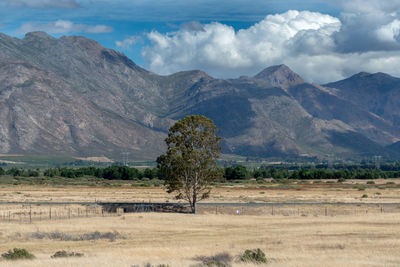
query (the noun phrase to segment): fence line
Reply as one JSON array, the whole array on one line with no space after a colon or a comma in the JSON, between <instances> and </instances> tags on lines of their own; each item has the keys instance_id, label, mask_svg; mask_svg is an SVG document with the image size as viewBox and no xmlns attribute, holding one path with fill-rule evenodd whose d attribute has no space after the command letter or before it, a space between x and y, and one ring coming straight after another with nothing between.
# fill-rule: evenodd
<instances>
[{"instance_id":1,"label":"fence line","mask_svg":"<svg viewBox=\"0 0 400 267\"><path fill-rule=\"evenodd\" d=\"M181 212L185 206L174 205L160 206L163 203L135 203L135 205L129 205L125 203L113 203L109 206L98 205L92 204L93 205L71 204L67 203L64 205L16 204L0 205L0 222L32 223L36 221L53 220L60 220L80 218L119 216L124 213L139 212ZM300 203L297 205L290 204L268 205L245 205L230 203L226 205L219 203L215 205L210 204L197 206L198 213L240 215L259 215L282 216L327 216L350 215L380 214L387 213L400 213L400 204L365 204L361 205L325 204L305 205Z\"/></svg>"},{"instance_id":2,"label":"fence line","mask_svg":"<svg viewBox=\"0 0 400 267\"><path fill-rule=\"evenodd\" d=\"M252 206L215 205L215 206L208 205L204 206L198 206L199 213L218 214L245 215L259 215L282 216L325 216L354 215L359 216L367 214L399 213L400 213L400 204L395 206L396 205L361 205L348 206L338 205L339 206L331 205L310 205L302 206L299 204L298 206L290 205Z\"/></svg>"},{"instance_id":3,"label":"fence line","mask_svg":"<svg viewBox=\"0 0 400 267\"><path fill-rule=\"evenodd\" d=\"M76 219L74 218L106 217L119 216L123 213L123 209L118 209L114 212L110 212L106 211L103 207L99 206L83 206L61 207L53 206L47 207L35 206L29 205L28 207L23 205L21 206L11 206L5 210L0 210L0 222L12 222L27 223L31 223L35 221L55 220Z\"/></svg>"}]
</instances>

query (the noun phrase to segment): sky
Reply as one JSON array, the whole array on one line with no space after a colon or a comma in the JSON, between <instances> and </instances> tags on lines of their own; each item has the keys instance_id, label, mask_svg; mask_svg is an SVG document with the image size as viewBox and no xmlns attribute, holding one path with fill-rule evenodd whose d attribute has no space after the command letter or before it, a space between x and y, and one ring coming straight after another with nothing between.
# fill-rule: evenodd
<instances>
[{"instance_id":1,"label":"sky","mask_svg":"<svg viewBox=\"0 0 400 267\"><path fill-rule=\"evenodd\" d=\"M285 64L309 82L325 83L343 79L362 71L374 73L384 72L400 78L400 1L396 0L243 0L94 0L0 0L0 32L19 38L32 31L44 31L53 36L58 37L65 35L80 35L96 40L105 47L123 52L137 64L151 71L165 75L185 70L200 69L217 78L234 78L244 75L251 76L272 65Z\"/></svg>"}]
</instances>

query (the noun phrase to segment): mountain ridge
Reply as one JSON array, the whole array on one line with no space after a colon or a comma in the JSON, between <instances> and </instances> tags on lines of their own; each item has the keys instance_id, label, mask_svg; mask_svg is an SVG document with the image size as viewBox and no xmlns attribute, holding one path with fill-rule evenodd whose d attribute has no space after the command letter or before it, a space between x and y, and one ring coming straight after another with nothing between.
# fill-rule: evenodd
<instances>
[{"instance_id":1,"label":"mountain ridge","mask_svg":"<svg viewBox=\"0 0 400 267\"><path fill-rule=\"evenodd\" d=\"M388 145L400 141L400 125L395 121L400 111L390 112L385 103L392 107L400 97L396 78L383 75L372 76L366 73L326 85L318 85L305 82L301 77L284 64L268 67L252 77L242 77L235 79L217 79L200 70L183 71L169 75L161 76L140 67L122 53L102 47L98 42L79 36L66 36L55 38L41 32L33 32L20 39L0 34L0 153L54 154L58 155L119 157L122 151L129 151L134 160L153 160L166 149L163 141L170 126L178 119L191 114L205 115L215 121L223 138L223 152L253 157L326 157L333 154L341 158L360 157L378 154L388 157L395 157L399 154ZM366 107L364 101L376 99L376 86L386 85L377 107ZM359 100L360 90L351 86L367 82L372 84L365 100ZM389 96L394 99L384 101Z\"/></svg>"}]
</instances>

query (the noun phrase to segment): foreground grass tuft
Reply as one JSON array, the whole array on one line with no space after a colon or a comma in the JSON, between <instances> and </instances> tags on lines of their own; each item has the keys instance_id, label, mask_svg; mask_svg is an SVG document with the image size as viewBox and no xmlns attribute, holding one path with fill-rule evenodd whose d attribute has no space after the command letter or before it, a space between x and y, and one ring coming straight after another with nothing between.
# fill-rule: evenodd
<instances>
[{"instance_id":1,"label":"foreground grass tuft","mask_svg":"<svg viewBox=\"0 0 400 267\"><path fill-rule=\"evenodd\" d=\"M202 265L199 266L218 267L230 267L231 265L232 259L233 259L231 255L225 252L224 253L220 253L216 255L208 257L206 256L199 256L194 259L200 261L202 262Z\"/></svg>"},{"instance_id":2,"label":"foreground grass tuft","mask_svg":"<svg viewBox=\"0 0 400 267\"><path fill-rule=\"evenodd\" d=\"M98 231L88 233L80 234L75 234L77 235L56 231L54 232L35 232L27 235L27 238L38 239L48 239L52 240L71 241L94 241L104 239L102 240L107 240L111 242L115 241L117 239L125 239L125 236L124 236L118 232L114 231L115 232L108 232L102 233Z\"/></svg>"},{"instance_id":3,"label":"foreground grass tuft","mask_svg":"<svg viewBox=\"0 0 400 267\"><path fill-rule=\"evenodd\" d=\"M240 256L239 260L243 262L250 263L255 263L257 264L266 263L267 261L265 254L261 249L257 248L257 249L250 250L246 250L243 255Z\"/></svg>"},{"instance_id":4,"label":"foreground grass tuft","mask_svg":"<svg viewBox=\"0 0 400 267\"><path fill-rule=\"evenodd\" d=\"M12 250L10 250L6 253L2 254L2 257L7 260L11 260L28 259L33 259L36 257L32 254L30 253L25 249L15 248Z\"/></svg>"},{"instance_id":5,"label":"foreground grass tuft","mask_svg":"<svg viewBox=\"0 0 400 267\"><path fill-rule=\"evenodd\" d=\"M57 251L53 256L52 254L51 258L57 258L74 257L81 257L85 254L81 253L69 252L67 252L63 250L61 251Z\"/></svg>"},{"instance_id":6,"label":"foreground grass tuft","mask_svg":"<svg viewBox=\"0 0 400 267\"><path fill-rule=\"evenodd\" d=\"M144 267L170 267L169 265L165 264L152 265L151 263L148 263L144 264ZM132 267L139 267L139 265L132 265Z\"/></svg>"}]
</instances>

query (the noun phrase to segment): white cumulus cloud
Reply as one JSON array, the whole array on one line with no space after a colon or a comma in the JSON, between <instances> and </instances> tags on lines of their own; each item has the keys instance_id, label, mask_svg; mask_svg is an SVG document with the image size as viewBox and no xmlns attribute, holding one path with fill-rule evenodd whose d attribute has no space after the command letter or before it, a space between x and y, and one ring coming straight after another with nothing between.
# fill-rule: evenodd
<instances>
[{"instance_id":1,"label":"white cumulus cloud","mask_svg":"<svg viewBox=\"0 0 400 267\"><path fill-rule=\"evenodd\" d=\"M232 27L219 23L204 24L201 31L189 31L184 29L168 34L163 34L153 31L147 35L152 45L144 48L142 54L151 70L162 74L166 74L186 69L202 69L215 76L223 77L247 74L252 74L269 65L285 63L291 57L305 54L313 56L321 54L331 50L334 45L332 34L339 31L341 24L339 19L323 14L305 11L289 11L283 14L269 15L263 20L249 28L235 31Z\"/></svg>"},{"instance_id":2,"label":"white cumulus cloud","mask_svg":"<svg viewBox=\"0 0 400 267\"><path fill-rule=\"evenodd\" d=\"M78 8L79 4L74 0L0 0L0 2L4 2L11 6L20 8L21 7L42 8Z\"/></svg>"},{"instance_id":3,"label":"white cumulus cloud","mask_svg":"<svg viewBox=\"0 0 400 267\"><path fill-rule=\"evenodd\" d=\"M70 21L66 20L58 20L54 22L44 23L31 22L25 23L19 28L18 32L25 33L35 31L44 31L51 34L76 33L105 33L112 32L114 28L104 25L96 25L76 24Z\"/></svg>"},{"instance_id":4,"label":"white cumulus cloud","mask_svg":"<svg viewBox=\"0 0 400 267\"><path fill-rule=\"evenodd\" d=\"M215 77L230 78L242 75L253 75L266 67L277 64L286 64L309 81L323 83L345 78L360 71L375 72L386 72L395 76L400 76L400 1L355 0L351 1L340 1L344 10L338 18L317 12L301 11L290 11L280 14L266 16L263 20L248 28L236 31L230 26L219 23L202 24L199 31L192 31L182 28L175 32L164 34L154 31L146 34L151 44L142 50L145 66L151 70L163 74L168 74L183 70L200 69Z\"/></svg>"}]
</instances>

